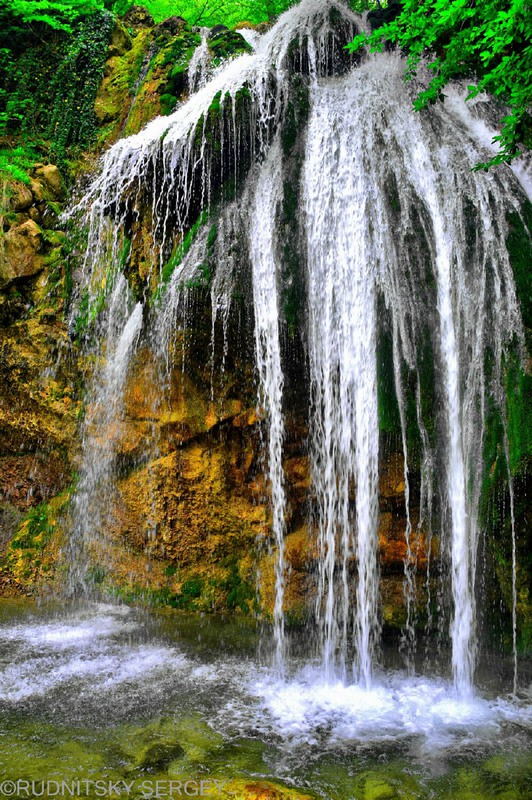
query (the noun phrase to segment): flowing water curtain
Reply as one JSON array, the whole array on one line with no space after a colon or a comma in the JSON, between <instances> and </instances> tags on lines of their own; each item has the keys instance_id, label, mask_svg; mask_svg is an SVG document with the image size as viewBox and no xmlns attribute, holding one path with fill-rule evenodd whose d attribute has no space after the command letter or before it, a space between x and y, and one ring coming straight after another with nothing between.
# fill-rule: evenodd
<instances>
[{"instance_id":1,"label":"flowing water curtain","mask_svg":"<svg viewBox=\"0 0 532 800\"><path fill-rule=\"evenodd\" d=\"M81 473L72 502L72 528L68 551L68 592L73 596L91 591L91 570L102 568L105 561L106 532L112 520L116 489L116 480L114 459L116 446L120 439L125 383L131 358L133 357L142 327L143 317L142 303L135 304L124 276L120 275L110 296L107 309L99 326L99 348L94 355L101 363L96 367L87 398L88 409L82 429Z\"/></svg>"},{"instance_id":2,"label":"flowing water curtain","mask_svg":"<svg viewBox=\"0 0 532 800\"><path fill-rule=\"evenodd\" d=\"M478 517L483 468L483 444L486 394L495 396L504 417L504 392L501 370L503 356L523 335L511 266L505 244L507 230L506 215L510 207L518 212L524 199L510 169L489 176L469 171L470 164L482 154L458 120L441 109L424 117L412 114L409 94L402 81L400 57L384 55L355 70L343 83L333 82L318 99L310 126L316 118L316 136L328 115L340 130L347 126L353 143L351 160L365 177L366 185L359 202L366 208L361 230L351 237L352 248L365 249L378 272L380 289L393 316L394 368L398 401L404 404L400 377L405 369L420 373L419 352L428 332L440 370L435 389L442 411L439 419L444 436L425 462L441 466L446 476L441 534L450 557L453 610L451 630L453 675L457 689L466 693L472 685L475 656L475 598L478 545ZM490 386L485 375L484 356L487 347L493 350L499 370ZM405 459L405 483L408 487L408 457L405 407L400 413ZM390 178L396 187L400 209L390 202ZM418 416L426 431L427 421L421 411L418 398ZM351 212L350 224L356 225L356 209ZM421 435L424 450L430 449L425 435ZM425 260L414 255L413 249L426 254ZM340 146L342 135L336 134L336 147ZM407 515L407 536L411 533ZM433 298L436 312L431 312ZM430 330L424 330L428 319Z\"/></svg>"},{"instance_id":3,"label":"flowing water curtain","mask_svg":"<svg viewBox=\"0 0 532 800\"><path fill-rule=\"evenodd\" d=\"M332 70L342 47L356 31L357 19L341 1L324 4L316 0L305 0L282 16L277 25L261 38L253 55L244 55L216 69L212 78L170 116L156 119L138 134L118 142L103 157L100 173L72 214L82 214L89 233L80 294L103 279L104 263L120 264L122 235L130 236L142 224L151 227L153 247L149 259L163 284L169 263L175 258L176 266L166 289L161 291L152 319L150 340L161 343L156 348L166 362L166 383L171 366L168 357L175 324L186 327L190 296L187 285L205 254L205 221L214 214L220 229L227 228L227 213L213 206L213 189L249 162L263 157L270 145L272 134L281 124L292 89L291 80L294 69L308 73L313 81ZM275 538L278 544L279 560L276 570L275 628L279 654L283 648L283 560L281 531L284 527L281 455L282 421L280 412L275 411L270 422L274 450L270 452ZM213 326L220 309L227 325L231 279L224 265L227 248L219 238L217 267L212 284ZM244 90L251 100L245 131L237 117L238 95ZM200 233L189 252L181 246L195 220L200 220ZM210 144L214 138L221 142L222 157L218 157ZM259 364L262 392L269 382ZM297 40L299 48L294 58L291 44ZM276 380L282 388L282 375L278 367ZM91 472L86 458L81 473ZM274 400L270 410L279 408L280 401ZM102 379L96 375L94 392Z\"/></svg>"},{"instance_id":4,"label":"flowing water curtain","mask_svg":"<svg viewBox=\"0 0 532 800\"><path fill-rule=\"evenodd\" d=\"M284 661L284 598L286 565L284 540L286 532L283 457L284 423L283 412L283 390L284 378L281 361L277 250L276 232L278 228L277 211L282 199L282 152L279 140L275 141L260 169L251 211L250 238L255 325L256 361L260 387L260 398L268 418L268 447L267 470L271 495L273 538L276 546L274 622L276 668L282 673Z\"/></svg>"},{"instance_id":5,"label":"flowing water curtain","mask_svg":"<svg viewBox=\"0 0 532 800\"><path fill-rule=\"evenodd\" d=\"M377 557L379 432L377 406L376 289L368 221L371 188L355 119L349 116L345 87L334 84L314 89L303 177L308 268L308 339L312 397L311 427L313 483L317 498L317 524L320 561L317 614L323 629L324 670L329 678L334 676L338 651L340 672L345 678L348 641L352 622L351 559L356 554L357 570L355 608L356 678L367 688L371 686L373 652L378 629L378 570ZM353 488L355 492L355 512L351 506Z\"/></svg>"},{"instance_id":6,"label":"flowing water curtain","mask_svg":"<svg viewBox=\"0 0 532 800\"><path fill-rule=\"evenodd\" d=\"M451 629L453 674L458 690L470 690L475 657L475 595L479 505L486 395L495 397L504 417L504 390L500 368L487 380L482 356L488 346L500 366L506 351L522 333L510 264L505 248L506 212L511 205L518 213L523 196L509 170L487 176L468 172L481 156L460 115L439 107L427 116L414 115L399 56L381 54L349 72L351 61L341 59L341 45L359 23L343 3L306 0L289 10L257 44L257 50L220 67L209 81L171 116L154 120L139 134L117 143L104 157L101 171L80 205L89 225L89 247L81 286L97 286L106 262L118 263L123 233L142 223L153 233L153 269L162 288L149 323L167 350L176 323L186 328L190 294L182 289L208 255L210 220L217 228L211 295L214 327L220 312L225 331L230 313L232 288L246 260L233 254L238 228L248 231L255 312L257 368L262 398L269 416L269 470L278 554L275 611L278 663L283 650L284 537L282 454L283 430L282 401L283 377L279 347L280 307L274 235L283 166L275 135L285 119L296 72L304 75L311 103L301 180L303 204L301 257L307 262L307 330L311 394L311 461L319 555L317 621L321 631L324 675L348 677L351 647L355 646L354 674L362 686L370 687L379 633L378 516L378 342L383 323L376 310L382 296L392 336L393 381L398 402L404 465L406 511L404 588L407 613L404 641L410 665L415 645L416 557L433 502L437 499L434 525L449 559L453 613ZM410 510L410 473L415 455L421 466L420 519L414 532ZM215 189L241 169L241 195L229 206ZM408 393L413 392L421 455L411 454ZM437 366L427 402L427 351ZM246 96L246 117L238 116L238 99ZM176 266L169 280L164 275L173 257ZM191 247L183 247L190 230L196 233ZM221 142L221 159L212 147L213 138Z\"/></svg>"}]
</instances>

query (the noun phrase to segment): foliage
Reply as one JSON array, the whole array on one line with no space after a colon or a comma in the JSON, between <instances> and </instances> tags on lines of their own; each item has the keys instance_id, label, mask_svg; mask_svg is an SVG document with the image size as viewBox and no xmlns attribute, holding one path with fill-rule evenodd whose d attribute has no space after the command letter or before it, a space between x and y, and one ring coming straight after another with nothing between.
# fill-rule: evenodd
<instances>
[{"instance_id":1,"label":"foliage","mask_svg":"<svg viewBox=\"0 0 532 800\"><path fill-rule=\"evenodd\" d=\"M37 23L42 23L56 30L71 32L71 24L81 17L91 14L102 9L104 4L102 0L63 0L4 0L5 8L23 22L28 24Z\"/></svg>"},{"instance_id":2,"label":"foliage","mask_svg":"<svg viewBox=\"0 0 532 800\"><path fill-rule=\"evenodd\" d=\"M107 46L114 22L113 16L105 11L80 18L75 24L71 33L46 27L39 32L17 28L13 18L2 31L0 43L8 45L2 49L10 54L3 72L4 93L0 93L0 133L28 137L60 163L71 146L85 147L92 141L95 130L94 102L101 79L106 56Z\"/></svg>"},{"instance_id":3,"label":"foliage","mask_svg":"<svg viewBox=\"0 0 532 800\"><path fill-rule=\"evenodd\" d=\"M0 177L5 177L17 180L29 186L31 180L28 171L38 159L36 153L29 147L19 146L11 150L0 149Z\"/></svg>"},{"instance_id":4,"label":"foliage","mask_svg":"<svg viewBox=\"0 0 532 800\"><path fill-rule=\"evenodd\" d=\"M242 21L248 21L255 24L275 18L293 4L296 0L145 0L141 4L146 7L157 23L173 15L181 16L193 25L211 26L222 23L229 27L233 26ZM112 5L117 14L123 14L133 3L127 0L120 0Z\"/></svg>"},{"instance_id":5,"label":"foliage","mask_svg":"<svg viewBox=\"0 0 532 800\"><path fill-rule=\"evenodd\" d=\"M379 26L371 35L363 34L356 37L349 47L355 51L367 43L373 51L381 51L386 43L396 44L407 51L406 79L414 77L422 60L428 54L431 59L428 68L433 76L427 88L419 94L414 103L417 111L445 98L443 89L451 79L472 75L478 82L468 87L470 100L484 90L510 105L510 113L504 117L502 131L494 140L499 142L500 152L486 164L479 164L476 168L484 168L504 162L509 162L519 154L519 144L527 141L530 134L529 108L532 103L532 19L529 0L408 0L404 0L401 11L394 19Z\"/></svg>"},{"instance_id":6,"label":"foliage","mask_svg":"<svg viewBox=\"0 0 532 800\"><path fill-rule=\"evenodd\" d=\"M77 145L84 146L90 143L94 135L95 126L94 103L105 63L107 46L114 24L113 16L104 12L90 17L78 24L75 35L70 39L62 62L51 83L50 88L54 101L48 132L49 137L53 140L55 152L59 157L63 157L67 146Z\"/></svg>"}]
</instances>

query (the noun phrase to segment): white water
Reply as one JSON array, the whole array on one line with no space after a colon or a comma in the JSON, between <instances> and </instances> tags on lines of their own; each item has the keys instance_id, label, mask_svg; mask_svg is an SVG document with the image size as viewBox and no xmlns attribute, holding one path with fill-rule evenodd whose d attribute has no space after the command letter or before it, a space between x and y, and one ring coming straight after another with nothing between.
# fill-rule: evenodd
<instances>
[{"instance_id":1,"label":"white water","mask_svg":"<svg viewBox=\"0 0 532 800\"><path fill-rule=\"evenodd\" d=\"M188 85L190 94L194 93L205 86L208 81L210 71L211 57L210 51L208 45L208 37L209 29L205 28L201 28L201 42L196 49L190 61L188 71Z\"/></svg>"},{"instance_id":2,"label":"white water","mask_svg":"<svg viewBox=\"0 0 532 800\"><path fill-rule=\"evenodd\" d=\"M337 457L343 467L352 453L357 467L357 511L364 488L363 468L371 476L378 439L375 422L371 422L369 451L361 456L347 438L338 439L343 416L355 405L343 387L343 372L352 369L366 414L375 404L367 390L375 382L372 343L376 337L372 284L376 279L393 319L395 375L423 369L417 362L421 329L433 312L423 296L423 273L416 273L416 255L407 239L418 236L418 253L424 242L430 256L438 314L433 319L434 350L442 369L437 393L443 399L445 439L429 461L442 463L446 480L441 489L445 512L441 534L450 556L453 610L451 629L453 674L456 687L465 694L471 689L475 658L475 582L479 532L477 522L482 469L486 382L483 362L485 347L490 345L500 358L514 335L523 336L511 269L504 243L507 209L520 207L520 193L508 169L489 176L470 172L468 166L482 158L481 150L441 108L424 117L412 113L402 76L403 64L395 55L370 60L345 79L332 79L315 94L307 155L305 184L306 204L317 209L308 224L311 282L313 258L330 258L317 283L316 298L321 329L318 357L325 366L316 384L317 408L320 424L316 460L324 487L322 507L334 509L346 482L341 467L328 472L323 459ZM322 527L328 544L323 562L330 594L325 618L328 631L344 626L345 613L330 589L335 566L326 563L334 544L334 529L328 521ZM377 624L368 612L374 601L367 589L362 597L358 581L355 631L359 662L365 655L369 637L363 623ZM371 553L371 575L375 576L375 539L371 525L356 535L364 537L362 553ZM346 299L356 295L361 261L365 266L363 313ZM389 199L390 178L394 178L400 208L394 212ZM351 279L338 300L334 289L346 269ZM470 248L467 213L474 218L476 245ZM335 365L330 356L347 341L340 365ZM331 517L337 524L345 518L345 506ZM332 373L338 397L326 388ZM336 569L344 575L345 554ZM412 219L412 208L419 208L420 220ZM405 444L405 410L400 409ZM333 326L333 316L339 304L341 311ZM344 236L350 245L341 247ZM466 208L467 197L474 209ZM319 225L316 236L311 225Z\"/></svg>"},{"instance_id":3,"label":"white water","mask_svg":"<svg viewBox=\"0 0 532 800\"><path fill-rule=\"evenodd\" d=\"M400 673L376 677L370 690L338 681L325 681L322 671L308 665L284 681L254 661L228 655L223 632L205 661L191 654L185 628L171 637L157 633L158 618L125 607L88 604L82 609L47 617L40 614L0 623L0 701L4 709L39 719L44 710L56 723L86 727L99 719L104 727L135 724L137 718L171 717L198 713L226 737L251 737L280 743L285 755L300 748L306 766L311 747L336 750L343 745L378 749L391 741L402 741L414 761L447 752L455 755L504 738L525 737L532 726L532 711L525 703L477 697L459 698L446 681L426 678L408 678ZM197 629L192 640L197 643Z\"/></svg>"},{"instance_id":4,"label":"white water","mask_svg":"<svg viewBox=\"0 0 532 800\"><path fill-rule=\"evenodd\" d=\"M377 382L377 344L380 331L389 326L393 344L393 379L398 400L404 456L406 523L405 603L408 612L404 637L411 657L416 644L412 619L417 591L411 508L406 386L415 385L416 424L421 442L420 521L416 536L437 536L450 565L452 613L450 632L454 686L466 698L472 690L476 654L476 601L479 510L487 397L492 395L504 415L500 365L513 339L523 337L511 266L505 246L507 211L520 209L522 195L516 179L506 167L487 174L470 172L471 166L484 157L483 146L457 99L423 114L413 113L411 92L402 79L404 64L399 55L375 55L342 77L330 78L333 50L340 42L328 16L332 7L343 17L348 37L360 21L337 1L306 0L288 11L257 44L255 52L224 65L172 115L152 121L140 134L116 143L103 158L101 171L78 207L90 229L82 287L97 286L107 265L117 263L126 216L151 214L154 269L161 268L201 211L215 218L219 227L211 291L213 312L212 365L218 315L224 324L224 355L233 288L240 269L251 268L259 393L268 418L268 468L273 516L272 534L277 546L275 621L277 664L282 665L285 593L283 446L282 319L277 260L282 236L276 220L285 174L284 156L274 135L282 123L292 90L291 43L297 41L307 63L310 115L304 140L299 219L301 260L305 271L306 329L311 406L309 411L313 514L319 552L316 619L320 632L323 676L332 684L339 678L348 683L351 668L360 687L371 690L379 635L378 498L379 428ZM249 136L252 156L260 166L250 171L240 198L221 210L212 203L214 161L207 133L207 111L219 93L229 126L220 123L219 136L234 157L233 173L238 174L242 133L237 124L235 97L244 86L250 94ZM152 335L167 359L175 325L186 326L191 309L185 283L206 258L209 219L175 272L159 305ZM429 367L422 351L429 343L434 372L433 439L428 434L431 411L425 419L421 379ZM496 379L485 376L484 354L489 347L497 362ZM250 252L234 253L240 231L245 230ZM91 473L91 444L85 447L86 474ZM99 377L94 385L97 396L107 396ZM436 520L430 514L436 496L440 512ZM120 336L126 317L107 339ZM383 318L377 315L377 300L383 300Z\"/></svg>"},{"instance_id":5,"label":"white water","mask_svg":"<svg viewBox=\"0 0 532 800\"><path fill-rule=\"evenodd\" d=\"M142 304L133 305L125 276L120 275L109 300L105 323L100 331L100 350L97 354L101 362L96 371L88 397L88 407L82 433L81 471L78 485L72 501L73 528L69 545L69 592L75 594L87 590L86 574L93 557L96 543L104 541L114 498L114 482L112 478L116 445L120 437L124 390L129 364L141 331L143 316Z\"/></svg>"},{"instance_id":6,"label":"white water","mask_svg":"<svg viewBox=\"0 0 532 800\"><path fill-rule=\"evenodd\" d=\"M331 679L334 673L336 653L339 649L341 673L345 676L347 647L351 624L352 597L350 592L349 561L356 553L357 571L355 620L356 678L368 689L371 684L371 666L377 628L378 577L377 550L378 500L378 445L375 272L367 226L370 185L363 164L364 154L357 144L354 127L339 124L345 117L345 94L334 87L315 90L308 133L303 184L307 236L309 333L308 338L312 400L312 468L318 508L316 521L320 553L318 616L323 626L324 669ZM349 507L354 484L356 488L355 515ZM338 568L341 580L334 580Z\"/></svg>"},{"instance_id":7,"label":"white water","mask_svg":"<svg viewBox=\"0 0 532 800\"><path fill-rule=\"evenodd\" d=\"M256 361L260 382L260 400L267 414L268 424L268 475L271 491L273 537L276 545L274 624L277 668L282 671L284 660L284 603L285 571L284 538L286 532L284 478L282 459L283 453L284 425L282 404L284 379L281 364L278 297L277 287L278 273L275 232L277 225L277 210L282 198L281 146L278 140L270 149L267 159L260 169L251 211L250 238L255 323Z\"/></svg>"}]
</instances>

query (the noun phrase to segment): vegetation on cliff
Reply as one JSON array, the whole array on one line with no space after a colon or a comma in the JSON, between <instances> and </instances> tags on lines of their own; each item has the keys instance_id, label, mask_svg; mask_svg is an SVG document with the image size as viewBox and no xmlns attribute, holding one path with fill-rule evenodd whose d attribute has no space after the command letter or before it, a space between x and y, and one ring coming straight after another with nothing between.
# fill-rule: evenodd
<instances>
[{"instance_id":1,"label":"vegetation on cliff","mask_svg":"<svg viewBox=\"0 0 532 800\"><path fill-rule=\"evenodd\" d=\"M428 68L433 76L427 88L419 93L415 106L418 110L445 98L444 88L454 78L465 78L476 81L468 86L468 100L483 92L487 92L510 106L510 113L503 117L501 133L493 140L499 143L500 151L489 161L476 168L484 168L511 161L521 153L520 144L530 145L532 130L530 111L532 103L532 10L528 0L451 0L391 0L385 13L374 16L373 21L377 26L371 35L362 34L355 39L351 46L354 51L368 43L372 50L382 50L386 43L397 45L407 52L406 79L412 79L420 66L428 60Z\"/></svg>"},{"instance_id":2,"label":"vegetation on cliff","mask_svg":"<svg viewBox=\"0 0 532 800\"><path fill-rule=\"evenodd\" d=\"M77 346L103 308L113 285L111 279L103 281L89 311L89 297L83 295L69 345L64 317L73 283L72 271L84 247L83 234L71 232L66 242L58 228L68 182L75 183L103 149L121 137L137 132L155 116L171 113L189 91L187 66L202 37L194 25L219 24L222 28L208 43L213 61L250 49L244 39L222 25L261 24L282 11L291 2L189 2L149 0L142 9L128 2L91 0L26 3L13 0L0 9L3 86L0 95L0 175L4 180L1 245L3 260L0 290L2 374L16 388L2 391L3 421L15 405L23 410L10 425L0 453L7 463L6 476L26 488L44 456L53 466L43 495L35 494L29 503L11 495L4 509L10 532L4 537L10 574L25 592L42 577L40 549L50 549L41 562L51 564L59 538L44 521L56 518L54 500L71 480L74 467L75 425L82 395L80 387L94 365L80 362ZM128 407L118 459L120 471L120 505L113 532L114 564L97 567L91 578L104 591L117 592L128 600L156 602L187 610L230 609L248 613L256 608L250 552L269 524L264 505L267 492L259 476L259 421L251 412L253 378L244 362L223 363L225 385L239 384L218 409L209 404L211 365L199 364L209 347L211 317L202 310L202 331L195 330L197 373L187 385L188 398L180 398L166 416ZM459 59L459 44L472 26L460 26L461 14L474 5L456 4L457 13L446 28L436 15L430 31L422 25L421 3L410 19L420 25L420 38L397 17L383 27L379 23L395 9L375 10L372 0L353 0L357 10L373 9L370 18L378 28L368 42L378 48L383 37L410 50L410 76L428 48L437 48L436 78L417 103L420 108L440 97L445 81L487 62L491 78L479 86L506 98L506 90L497 91L496 76L508 87L502 64L516 68L508 37L521 6L495 22L498 59L481 59L481 32L471 57ZM282 132L283 149L292 166L285 185L282 222L286 231L284 311L294 342L301 327L303 286L297 252L301 133L309 116L305 76L298 74ZM486 487L486 511L504 533L492 550L494 569L508 607L511 559L505 464L500 448L500 419L496 419L487 444L486 463L491 472ZM298 589L289 600L288 612L301 617L308 567L312 560L307 528L298 526L306 515L308 459L301 444L306 434L299 431L292 434L300 443L285 467L290 483L293 526L286 545L301 554L294 578ZM514 363L508 376L508 420L512 449L512 472L525 480L531 452L524 419L530 378ZM403 487L399 476L391 489L383 490L381 552L396 586L401 583L404 556ZM137 219L125 239L120 266L137 298L145 296L153 251L145 219ZM380 343L379 405L381 432L391 443L400 429L389 342ZM217 228L203 211L176 242L163 270L156 301L200 231L208 231L207 256L216 241ZM528 231L517 214L510 221L514 266L525 322L529 324L526 274ZM428 351L419 389L429 437L434 437L433 354ZM218 95L198 130L207 130L217 157L221 148L217 138L224 112ZM155 431L164 444L157 460L143 464L140 444ZM212 276L207 258L186 286L206 296ZM71 372L43 378L57 359L58 341L69 354ZM383 468L383 483L389 482L389 472L403 473L396 441ZM157 546L136 533L140 520L147 531L154 519L165 541ZM233 175L215 193L213 205L234 199L236 182ZM250 111L246 88L236 97L235 110L244 120ZM413 386L409 386L408 426L418 434ZM523 614L529 608L524 569L518 579ZM398 624L396 597L385 603L385 618ZM160 500L149 510L144 501L149 491ZM526 135L526 113L513 133ZM143 375L136 388L138 397L148 392ZM524 530L525 511L517 507L518 528ZM530 54L524 42L516 57L526 59ZM32 537L42 521L47 535ZM21 442L35 458L18 453ZM15 262L26 265L15 274L10 266ZM408 440L412 453L420 443ZM272 606L272 590L263 602ZM399 203L391 190L390 204Z\"/></svg>"}]
</instances>

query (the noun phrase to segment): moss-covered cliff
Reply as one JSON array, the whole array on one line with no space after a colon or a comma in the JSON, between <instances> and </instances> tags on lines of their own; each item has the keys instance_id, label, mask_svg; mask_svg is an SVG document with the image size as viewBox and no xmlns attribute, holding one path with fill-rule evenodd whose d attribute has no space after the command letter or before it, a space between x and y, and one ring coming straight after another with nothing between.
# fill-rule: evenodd
<instances>
[{"instance_id":1,"label":"moss-covered cliff","mask_svg":"<svg viewBox=\"0 0 532 800\"><path fill-rule=\"evenodd\" d=\"M82 22L71 35L56 34L20 53L20 77L12 93L25 118L12 126L2 143L2 228L0 240L0 589L4 595L61 590L65 583L67 541L72 512L69 502L79 469L81 422L92 413L86 406L86 384L96 365L80 346L99 307L78 302L77 318L71 320L72 292L82 260L84 235L60 216L111 143L138 131L157 115L168 115L190 94L190 63L203 34L177 16L156 25L146 11L136 7L120 21L104 14L99 22ZM184 375L177 357L165 402L157 402L160 390L155 354L148 344L137 353L128 377L116 450L116 495L104 543L95 541L89 578L96 590L136 602L158 603L186 610L272 613L274 593L274 557L268 546L271 520L262 459L262 422L257 408L253 356L241 348L224 355L225 343L215 342L214 363L223 364L223 375L213 394L209 352L212 321L208 295L210 276L207 263L195 281L196 325L192 342L173 341L174 351L186 350L187 371ZM292 350L291 381L284 466L287 485L286 546L290 564L285 609L292 619L301 619L315 584L316 550L308 531L310 472L303 398L309 393L300 367L304 358L296 333L301 323L301 269L296 250L297 189L301 173L301 130L309 113L302 63L282 130L282 147L289 164L284 190L284 311ZM384 622L396 629L404 624L403 590L406 522L404 468L388 341L380 341L379 409L382 440L379 543ZM506 617L511 606L511 549L506 475L495 416L486 448L485 516L489 523L486 551L493 575L492 603L504 602ZM130 217L123 267L135 297L156 299L156 285L167 281L175 264L209 220L191 210L185 238L176 234L160 280L151 268L150 207L145 201L140 213ZM531 454L526 412L530 378L515 363L508 370L508 425L517 495L524 499ZM244 140L234 172L229 172L221 143L212 148L217 181L213 189L213 205L233 199L248 168L253 141ZM524 649L530 636L530 602L527 585L526 536L527 512L521 498L516 506L519 544L518 607ZM525 265L530 249L528 231L519 218L511 218L510 245L525 323L530 326ZM251 49L239 32L219 28L207 34L207 70L226 58ZM419 510L414 501L411 513L416 569L424 572L429 554L437 566L440 546L424 522L418 531ZM227 129L228 110L217 99L202 121L212 140ZM235 326L251 332L251 316L242 295ZM236 117L250 112L245 88L230 107ZM430 410L433 399L422 385L422 401ZM420 467L410 475L414 490L419 489ZM424 355L428 374L433 368L431 352ZM257 594L257 570L261 573L261 592ZM102 304L109 287L101 286ZM28 73L38 79L30 87ZM420 615L419 626L430 622Z\"/></svg>"}]
</instances>

